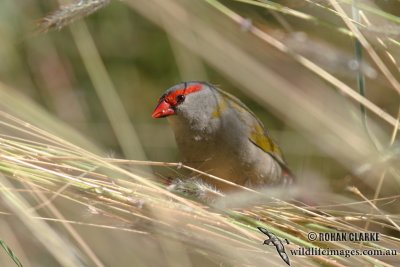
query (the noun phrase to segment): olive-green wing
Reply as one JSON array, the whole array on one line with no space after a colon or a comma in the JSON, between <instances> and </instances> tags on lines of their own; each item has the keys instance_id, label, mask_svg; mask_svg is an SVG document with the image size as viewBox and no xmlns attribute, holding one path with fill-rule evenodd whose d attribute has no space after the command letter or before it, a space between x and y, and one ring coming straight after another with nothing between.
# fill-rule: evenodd
<instances>
[{"instance_id":1,"label":"olive-green wing","mask_svg":"<svg viewBox=\"0 0 400 267\"><path fill-rule=\"evenodd\" d=\"M276 159L280 161L280 162L284 164L284 161L282 152L280 148L266 132L262 125L261 124L258 124L254 125L249 138L250 141L265 152L272 155Z\"/></svg>"}]
</instances>

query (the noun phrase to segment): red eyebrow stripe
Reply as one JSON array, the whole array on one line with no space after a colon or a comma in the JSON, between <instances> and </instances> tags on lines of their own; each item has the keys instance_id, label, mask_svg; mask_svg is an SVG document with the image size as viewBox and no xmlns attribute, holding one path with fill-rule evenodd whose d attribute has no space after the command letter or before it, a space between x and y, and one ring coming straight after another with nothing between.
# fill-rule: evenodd
<instances>
[{"instance_id":1,"label":"red eyebrow stripe","mask_svg":"<svg viewBox=\"0 0 400 267\"><path fill-rule=\"evenodd\" d=\"M195 92L200 91L202 89L203 85L199 84L195 84L195 85L190 86L185 89L187 90L184 90L185 94L185 95Z\"/></svg>"},{"instance_id":2,"label":"red eyebrow stripe","mask_svg":"<svg viewBox=\"0 0 400 267\"><path fill-rule=\"evenodd\" d=\"M179 89L172 92L165 97L166 101L172 105L176 105L177 104L176 99L177 96L180 95L187 95L191 93L199 91L202 89L202 85L200 84L196 84L185 88Z\"/></svg>"}]
</instances>

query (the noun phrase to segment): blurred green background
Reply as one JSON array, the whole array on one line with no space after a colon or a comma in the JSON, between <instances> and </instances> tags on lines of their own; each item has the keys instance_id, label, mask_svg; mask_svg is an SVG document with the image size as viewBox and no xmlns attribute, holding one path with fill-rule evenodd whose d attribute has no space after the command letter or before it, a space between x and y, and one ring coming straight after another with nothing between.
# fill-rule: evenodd
<instances>
[{"instance_id":1,"label":"blurred green background","mask_svg":"<svg viewBox=\"0 0 400 267\"><path fill-rule=\"evenodd\" d=\"M160 95L169 87L183 80L207 80L236 95L249 106L273 132L282 130L285 126L284 122L274 116L243 94L235 85L196 56L173 40L161 29L130 9L123 2L113 1L109 6L90 16L86 20L88 27L110 77L126 111L137 132L148 159L152 160L171 161L179 160L172 131L168 126L166 120L155 120L150 117ZM38 1L3 1L1 9L1 41L0 51L2 60L0 72L0 80L26 95L66 123L79 131L111 155L121 157L122 151L84 65L68 28L47 33L37 33L36 28L39 19L57 8L57 1L42 2ZM180 71L177 61L178 56L189 62L192 58L196 61L187 63L196 65L192 69ZM247 8L250 13L258 14L257 8ZM279 134L273 134L279 140Z\"/></svg>"},{"instance_id":2,"label":"blurred green background","mask_svg":"<svg viewBox=\"0 0 400 267\"><path fill-rule=\"evenodd\" d=\"M165 120L153 120L150 115L159 97L165 89L183 80L206 80L237 96L257 114L281 145L290 164L297 173L315 171L329 177L343 177L348 170L342 168L332 159L328 159L307 137L307 133L295 131L285 118L285 114L273 112L243 91L242 86L216 69L200 56L189 50L162 29L120 1L111 1L110 5L85 18L89 31L114 87L104 89L116 92L138 136L138 140L144 151L145 157L138 154L137 158L159 161L179 161L172 132ZM53 29L47 33L38 31L39 20L59 7L57 1L3 1L0 5L0 59L0 80L33 100L49 112L80 132L94 143L101 147L107 156L132 158L135 153L124 153L107 115L79 51L76 41L67 27L59 31ZM354 40L338 31L342 20L326 9L318 7L318 2L313 4L306 1L276 1L284 6L317 17L314 22L272 10L236 1L220 1L246 19L237 37L250 44L247 49L262 61L268 61L269 67L293 83L305 84L309 82L303 71L285 55L272 49L272 54L260 55L267 47L246 33L246 23L256 25L281 41L298 53L306 56L355 89L357 73L350 63L354 61ZM395 116L398 103L395 90L387 90L387 84L365 57L365 70L369 98ZM214 10L209 14L203 12L202 17L226 28L226 35L234 27L224 15ZM399 3L395 1L374 1L387 11L395 10ZM389 135L391 127L378 121ZM268 90L269 85L265 84L260 90ZM392 56L400 55L397 48ZM210 4L208 10L214 9Z\"/></svg>"},{"instance_id":3,"label":"blurred green background","mask_svg":"<svg viewBox=\"0 0 400 267\"><path fill-rule=\"evenodd\" d=\"M241 85L204 59L203 52L195 53L145 17L123 2L115 1L85 19L91 37L83 37L80 41L92 38L112 83L108 82L101 70L94 74L100 82L94 82L82 57L82 51L93 49L84 45L80 54L76 39L68 28L43 32L37 30L40 19L58 9L58 1L3 1L0 5L0 59L0 80L37 103L50 113L74 128L103 149L105 155L159 161L180 161L172 132L165 120L153 120L150 115L159 97L165 89L183 80L206 80L237 96L257 114L281 145L288 161L297 174L316 172L332 179L344 177L350 168L339 165L336 159L321 152L321 144L316 144L310 134L293 127L282 110L271 109L245 90ZM291 59L289 54L279 52L251 36L246 28L254 24L284 43L295 52L308 58L353 88L357 88L357 70L354 52L354 39L340 32L344 27L340 19L321 3L304 1L275 1L293 10L313 16L314 20L288 15L287 10L266 8L236 1L220 1L245 19L241 25L234 24L222 13L216 10L216 6L202 4L199 14L203 19L225 30L221 35L231 35L244 44L243 49L292 84L318 92L320 86L331 87L318 81L305 69ZM398 107L398 95L370 63L368 56L364 56L362 68L367 82L367 97L395 117ZM110 121L118 125L123 122L109 117L96 90L99 83L104 85L103 90L116 93L122 104L115 102L128 117L132 127L123 138L125 143L120 141ZM371 116L385 134L378 136L382 143L388 143L391 126ZM400 4L396 1L374 1L378 8L391 12ZM354 118L359 117L358 110L351 110L344 96L336 107L339 111L347 108ZM132 139L132 147L124 150L132 131L137 133L137 140ZM400 35L395 26L391 32L379 32L388 38ZM390 43L392 57L399 57L399 48ZM366 35L375 38L381 36L371 28L365 31ZM270 84L262 84L258 87L268 93ZM144 154L135 154L138 145L142 147ZM286 105L285 99L277 99L282 105ZM291 105L289 100L287 109L289 118ZM328 99L321 96L321 104ZM312 133L318 135L319 128ZM88 55L89 62L94 56ZM196 4L191 12L196 12ZM350 10L351 6L347 5L346 10ZM386 57L385 62L391 63Z\"/></svg>"}]
</instances>

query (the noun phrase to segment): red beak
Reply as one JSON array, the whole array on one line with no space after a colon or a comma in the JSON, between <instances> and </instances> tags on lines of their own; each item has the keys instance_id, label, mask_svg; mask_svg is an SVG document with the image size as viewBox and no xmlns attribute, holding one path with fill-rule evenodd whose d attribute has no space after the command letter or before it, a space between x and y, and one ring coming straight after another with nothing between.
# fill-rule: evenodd
<instances>
[{"instance_id":1,"label":"red beak","mask_svg":"<svg viewBox=\"0 0 400 267\"><path fill-rule=\"evenodd\" d=\"M162 100L157 106L152 115L153 118L160 118L175 114L175 110L171 107L171 105L164 100Z\"/></svg>"}]
</instances>

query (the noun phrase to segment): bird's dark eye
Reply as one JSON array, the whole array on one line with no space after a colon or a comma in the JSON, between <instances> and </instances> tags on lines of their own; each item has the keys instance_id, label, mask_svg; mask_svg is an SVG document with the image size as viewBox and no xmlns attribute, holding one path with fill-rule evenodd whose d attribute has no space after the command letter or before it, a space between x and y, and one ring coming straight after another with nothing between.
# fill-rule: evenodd
<instances>
[{"instance_id":1,"label":"bird's dark eye","mask_svg":"<svg viewBox=\"0 0 400 267\"><path fill-rule=\"evenodd\" d=\"M176 100L178 104L182 103L185 99L185 95L181 94L179 95L177 95Z\"/></svg>"}]
</instances>

